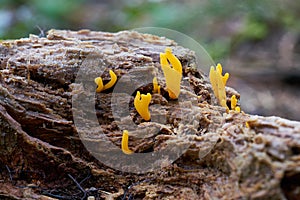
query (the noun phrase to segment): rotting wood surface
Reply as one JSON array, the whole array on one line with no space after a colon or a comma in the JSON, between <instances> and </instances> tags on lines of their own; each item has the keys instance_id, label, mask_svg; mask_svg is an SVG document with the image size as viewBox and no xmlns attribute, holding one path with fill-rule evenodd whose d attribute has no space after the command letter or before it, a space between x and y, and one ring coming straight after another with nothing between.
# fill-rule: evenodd
<instances>
[{"instance_id":1,"label":"rotting wood surface","mask_svg":"<svg viewBox=\"0 0 300 200\"><path fill-rule=\"evenodd\" d=\"M207 78L195 69L197 65L193 52L179 46L173 41L163 38L126 31L117 33L92 32L87 30L76 32L69 31L51 30L45 39L32 35L28 38L0 42L0 172L0 199L49 199L53 198L68 199L81 199L91 195L99 199L259 199L300 199L300 123L276 117L264 117L232 112L226 113L224 109L216 105ZM119 103L129 105L129 116L121 116L117 123L112 112L113 103L112 98L113 88L95 95L95 109L101 133L97 135L97 130L86 129L85 133L79 137L73 118L73 113L78 112L72 103L72 97L80 96L86 91L75 80L78 71L90 56L100 56L105 68L102 75L105 83L109 80L108 70L112 69L119 79L131 71L133 76L124 81L123 89L133 84L138 84L145 74L156 74L163 88L163 78L159 64L159 53L163 52L166 46L170 46L183 65L183 78L189 83L181 87L181 96L185 100L179 103L169 99L166 91L162 89L161 94L153 94L151 105L160 105L152 108L152 122L143 122L133 108L133 100L136 90L131 94L130 101ZM131 166L126 166L126 160L120 159L116 170L93 157L110 151L102 142L104 135L116 148L109 154L113 163L119 160L122 126L130 121L142 128L131 132L133 136L147 133L146 137L130 137L129 148L138 153L157 152L169 146L187 145L188 149L171 164L162 161L158 170L138 174L128 172ZM138 88L143 93L152 92L152 82L148 80ZM92 83L97 76L97 66L92 66L86 70L95 77L90 77ZM86 144L100 144L92 153L87 151L82 141ZM238 93L231 88L226 88L228 96ZM170 148L171 153L178 153L176 148ZM88 123L87 119L82 118L82 123ZM144 160L151 166L153 161ZM152 133L152 129L159 130Z\"/></svg>"}]
</instances>

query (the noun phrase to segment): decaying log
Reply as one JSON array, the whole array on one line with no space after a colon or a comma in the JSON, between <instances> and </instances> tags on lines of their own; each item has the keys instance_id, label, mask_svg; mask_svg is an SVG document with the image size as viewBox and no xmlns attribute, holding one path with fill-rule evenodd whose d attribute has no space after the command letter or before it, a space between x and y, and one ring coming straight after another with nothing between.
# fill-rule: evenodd
<instances>
[{"instance_id":1,"label":"decaying log","mask_svg":"<svg viewBox=\"0 0 300 200\"><path fill-rule=\"evenodd\" d=\"M276 117L265 117L249 115L244 113L229 112L217 105L211 91L211 87L205 75L196 69L197 64L194 52L177 45L174 41L156 36L127 31L116 33L95 32L84 30L78 32L51 30L45 39L32 35L28 38L0 42L0 183L0 199L81 199L90 195L102 199L293 199L298 199L300 195L300 123ZM128 88L132 84L138 85L141 93L153 92L152 80L146 80L146 85L138 82L148 78L147 74L156 75L162 87L161 94L153 94L151 105L160 105L152 108L152 121L144 122L133 108L133 101L135 90L129 95L129 102L120 102L121 106L127 103L129 115L116 117L112 112L118 112L118 104L112 101L113 88L95 95L95 110L101 133L87 127L80 136L73 117L74 113L78 114L80 110L73 102L86 92L80 83L76 81L78 72L83 65L90 76L91 84L98 75L97 66L91 66L85 61L95 54L103 64L101 74L105 84L109 79L108 69L112 69L121 80L130 70L132 75L124 79L120 88ZM182 146L188 148L174 160L145 160L150 170L153 163L160 162L159 169L141 173L133 173L129 169L136 169L134 161L128 166L127 162L133 155L120 158L121 149L122 128L128 121L143 128L133 131L128 146L137 154L157 152L169 146L176 147L168 149L170 154L177 154ZM181 96L185 100L179 103L168 98L168 92L164 89L163 76L160 72L159 55L167 46L172 47L174 53L183 64L183 76L188 84L182 86ZM120 163L115 168L99 159L102 155L113 163ZM110 150L104 141L104 136L116 147ZM238 93L231 88L227 88L228 97ZM83 124L89 124L89 119L77 118ZM98 147L93 150L86 148L86 144ZM146 133L145 137L137 136Z\"/></svg>"}]
</instances>

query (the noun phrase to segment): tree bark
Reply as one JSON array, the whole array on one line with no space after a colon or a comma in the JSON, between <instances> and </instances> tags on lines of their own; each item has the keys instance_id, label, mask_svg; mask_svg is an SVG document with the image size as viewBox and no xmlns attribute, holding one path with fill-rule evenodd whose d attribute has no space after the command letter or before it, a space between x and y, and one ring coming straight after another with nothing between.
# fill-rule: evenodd
<instances>
[{"instance_id":1,"label":"tree bark","mask_svg":"<svg viewBox=\"0 0 300 200\"><path fill-rule=\"evenodd\" d=\"M261 117L232 111L228 112L217 104L206 76L195 68L198 64L194 52L177 45L174 41L156 36L126 31L115 33L94 32L86 30L76 32L70 31L50 30L46 38L42 38L32 35L26 39L0 41L0 186L0 199L80 199L94 196L98 199L281 199L297 199L300 195L300 123L276 117ZM177 101L169 99L159 63L159 53L164 52L165 47L170 47L183 65L183 79L187 83L182 85L180 97ZM83 116L89 111L88 105L81 103L80 99L87 91L97 89L93 79L101 75L105 84L110 80L108 70L114 70L118 78L118 83L115 87L90 96L94 103L95 114L99 128L94 129L89 126L91 118ZM152 93L151 122L143 121L134 108L133 101L137 89L143 94ZM134 155L124 155L120 149L123 130L129 122L136 126L130 130L129 148L134 151ZM161 94L153 94L152 79L155 75L158 79L161 86ZM133 156L144 155L146 170L140 169ZM168 157L145 159L152 153L167 150ZM227 87L228 104L232 95L240 96L234 89ZM131 88L127 100L121 96L123 90ZM127 114L121 113L123 105ZM115 94L121 95L117 98Z\"/></svg>"}]
</instances>

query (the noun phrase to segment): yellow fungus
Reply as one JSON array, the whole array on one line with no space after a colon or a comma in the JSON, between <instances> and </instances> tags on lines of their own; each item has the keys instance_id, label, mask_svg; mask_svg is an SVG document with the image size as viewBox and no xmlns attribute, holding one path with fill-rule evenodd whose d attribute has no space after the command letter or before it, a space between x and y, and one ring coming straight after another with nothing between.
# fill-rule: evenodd
<instances>
[{"instance_id":1,"label":"yellow fungus","mask_svg":"<svg viewBox=\"0 0 300 200\"><path fill-rule=\"evenodd\" d=\"M212 66L210 70L209 76L212 87L215 95L219 102L221 106L226 108L228 112L229 109L226 102L226 94L225 87L230 74L226 73L224 74L226 75L222 75L222 68L221 64L218 64L215 69L213 66ZM231 98L231 110L234 110L238 112L241 112L241 110L239 106L237 106L237 101L238 101L235 95L234 94Z\"/></svg>"},{"instance_id":2,"label":"yellow fungus","mask_svg":"<svg viewBox=\"0 0 300 200\"><path fill-rule=\"evenodd\" d=\"M210 75L209 73L210 80L214 93L218 100L221 106L226 108L228 109L226 102L226 93L225 88L227 81L229 77L229 75L227 72L223 77L222 72L222 68L221 64L218 64L216 68L216 69L212 66L210 70Z\"/></svg>"},{"instance_id":3,"label":"yellow fungus","mask_svg":"<svg viewBox=\"0 0 300 200\"><path fill-rule=\"evenodd\" d=\"M231 98L231 109L234 110L237 104L237 99L235 95L234 94Z\"/></svg>"},{"instance_id":4,"label":"yellow fungus","mask_svg":"<svg viewBox=\"0 0 300 200\"><path fill-rule=\"evenodd\" d=\"M128 132L129 131L125 130L124 129L122 137L121 148L123 152L123 153L127 154L131 154L134 152L130 150L128 146L128 141L129 137Z\"/></svg>"},{"instance_id":5,"label":"yellow fungus","mask_svg":"<svg viewBox=\"0 0 300 200\"><path fill-rule=\"evenodd\" d=\"M239 106L237 106L237 101L238 101L235 95L234 94L231 98L231 110L236 110L234 111L240 112L241 111Z\"/></svg>"},{"instance_id":6,"label":"yellow fungus","mask_svg":"<svg viewBox=\"0 0 300 200\"><path fill-rule=\"evenodd\" d=\"M110 88L116 83L117 79L117 77L115 73L111 70L109 70L109 72L111 79L105 86L104 84L104 89L103 90L109 89Z\"/></svg>"},{"instance_id":7,"label":"yellow fungus","mask_svg":"<svg viewBox=\"0 0 300 200\"><path fill-rule=\"evenodd\" d=\"M153 79L153 92L156 93L160 94L160 85L159 87L157 79L155 76Z\"/></svg>"},{"instance_id":8,"label":"yellow fungus","mask_svg":"<svg viewBox=\"0 0 300 200\"><path fill-rule=\"evenodd\" d=\"M144 120L149 121L151 117L149 110L149 105L152 97L150 93L147 93L147 95L142 94L142 96L138 90L136 96L134 100L134 105L137 111Z\"/></svg>"},{"instance_id":9,"label":"yellow fungus","mask_svg":"<svg viewBox=\"0 0 300 200\"><path fill-rule=\"evenodd\" d=\"M109 70L109 72L111 79L106 85L103 85L103 82L101 77L99 77L95 78L95 82L98 86L96 90L96 92L100 92L107 89L111 88L116 82L117 81L117 77L115 73L111 70Z\"/></svg>"},{"instance_id":10,"label":"yellow fungus","mask_svg":"<svg viewBox=\"0 0 300 200\"><path fill-rule=\"evenodd\" d=\"M96 79L95 77L95 82L98 86L96 90L96 92L101 92L103 89L103 82L101 77L97 77Z\"/></svg>"},{"instance_id":11,"label":"yellow fungus","mask_svg":"<svg viewBox=\"0 0 300 200\"><path fill-rule=\"evenodd\" d=\"M246 127L249 128L250 128L250 126L248 122L245 122Z\"/></svg>"},{"instance_id":12,"label":"yellow fungus","mask_svg":"<svg viewBox=\"0 0 300 200\"><path fill-rule=\"evenodd\" d=\"M180 93L180 84L182 76L182 66L179 60L176 56L172 54L172 52L171 48L166 48L165 51L165 53L161 53L160 56L160 63L165 76L167 89L169 94L170 98L175 99L177 99ZM172 67L170 65L171 63Z\"/></svg>"}]
</instances>

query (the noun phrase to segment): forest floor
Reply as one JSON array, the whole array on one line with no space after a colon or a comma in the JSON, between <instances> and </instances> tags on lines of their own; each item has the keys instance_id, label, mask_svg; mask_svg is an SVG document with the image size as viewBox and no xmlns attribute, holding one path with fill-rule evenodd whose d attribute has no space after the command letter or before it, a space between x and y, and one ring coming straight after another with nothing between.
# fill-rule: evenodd
<instances>
[{"instance_id":1,"label":"forest floor","mask_svg":"<svg viewBox=\"0 0 300 200\"><path fill-rule=\"evenodd\" d=\"M226 60L226 68L230 72L231 76L229 80L229 85L239 91L241 95L241 106L244 111L250 114L256 114L266 116L278 116L293 120L300 120L300 48L300 34L293 34L283 31L276 31L267 38L261 41L257 41L247 42L238 46Z\"/></svg>"}]
</instances>

